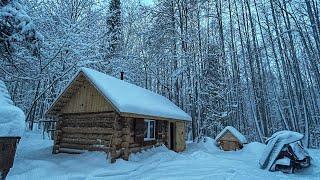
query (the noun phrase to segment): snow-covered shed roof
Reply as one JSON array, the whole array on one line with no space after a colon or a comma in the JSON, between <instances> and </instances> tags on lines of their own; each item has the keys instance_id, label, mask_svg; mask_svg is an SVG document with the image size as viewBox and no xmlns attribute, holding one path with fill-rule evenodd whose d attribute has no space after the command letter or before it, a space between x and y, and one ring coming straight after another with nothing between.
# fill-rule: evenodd
<instances>
[{"instance_id":1,"label":"snow-covered shed roof","mask_svg":"<svg viewBox=\"0 0 320 180\"><path fill-rule=\"evenodd\" d=\"M231 126L228 126L226 127L216 136L215 141L219 141L223 136L225 133L229 132L235 136L239 141L239 142L243 144L247 143L247 141L244 135L241 134L238 130Z\"/></svg>"},{"instance_id":2,"label":"snow-covered shed roof","mask_svg":"<svg viewBox=\"0 0 320 180\"><path fill-rule=\"evenodd\" d=\"M12 101L8 91L3 81L0 80L0 137L14 136L18 136L21 137L24 131L25 125L25 116L23 111L19 108L15 106L14 105Z\"/></svg>"},{"instance_id":3,"label":"snow-covered shed roof","mask_svg":"<svg viewBox=\"0 0 320 180\"><path fill-rule=\"evenodd\" d=\"M279 154L285 145L288 144L299 141L303 138L303 135L297 132L290 131L284 130L286 131L280 131L275 133L269 138L266 140L267 145L264 151L260 160L259 161L260 166L262 169L266 169L270 170L272 166L275 162Z\"/></svg>"},{"instance_id":4,"label":"snow-covered shed roof","mask_svg":"<svg viewBox=\"0 0 320 180\"><path fill-rule=\"evenodd\" d=\"M65 93L69 86L76 80L79 75L83 74L85 77L102 95L120 114L130 116L128 115L157 117L176 120L191 121L191 117L172 102L163 96L143 88L108 75L88 68L81 68L73 79L72 79L67 87L54 102L53 104L47 112L47 114L51 114L55 113L52 111L62 95Z\"/></svg>"}]
</instances>

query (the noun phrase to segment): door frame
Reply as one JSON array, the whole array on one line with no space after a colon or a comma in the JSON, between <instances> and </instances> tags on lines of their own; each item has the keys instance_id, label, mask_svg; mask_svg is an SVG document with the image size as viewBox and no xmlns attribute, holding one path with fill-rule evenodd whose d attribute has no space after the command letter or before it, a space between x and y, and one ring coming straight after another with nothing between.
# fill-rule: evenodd
<instances>
[{"instance_id":1,"label":"door frame","mask_svg":"<svg viewBox=\"0 0 320 180\"><path fill-rule=\"evenodd\" d=\"M175 150L175 123L173 122L168 121L169 123L169 130L168 135L169 133L169 138L168 143L170 151L171 150Z\"/></svg>"}]
</instances>

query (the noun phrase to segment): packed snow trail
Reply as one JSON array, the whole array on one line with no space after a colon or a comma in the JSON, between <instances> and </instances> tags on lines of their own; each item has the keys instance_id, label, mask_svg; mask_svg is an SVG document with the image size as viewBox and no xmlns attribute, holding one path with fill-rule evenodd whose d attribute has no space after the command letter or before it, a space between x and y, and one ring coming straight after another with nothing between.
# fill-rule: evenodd
<instances>
[{"instance_id":1,"label":"packed snow trail","mask_svg":"<svg viewBox=\"0 0 320 180\"><path fill-rule=\"evenodd\" d=\"M51 155L53 141L49 140L43 140L40 134L33 132L27 132L20 143L18 147L15 163L8 176L7 180L23 180L64 179L68 180L97 179L123 180L134 179L161 179L165 180L170 179L186 180L191 179L219 179L235 179L233 180L252 179L320 179L320 150L309 150L311 156L313 157L312 166L304 171L296 174L286 174L279 172L270 172L259 168L259 159L266 145L255 142L246 145L242 150L234 152L225 152L217 148L214 144L214 140L207 138L207 142L197 143L188 143L186 152L180 153L176 153L167 149L166 147L160 147L148 150L141 153L131 155L129 161L119 160L113 164L109 164L106 160L106 155L101 152L88 152L80 155L62 154Z\"/></svg>"}]
</instances>

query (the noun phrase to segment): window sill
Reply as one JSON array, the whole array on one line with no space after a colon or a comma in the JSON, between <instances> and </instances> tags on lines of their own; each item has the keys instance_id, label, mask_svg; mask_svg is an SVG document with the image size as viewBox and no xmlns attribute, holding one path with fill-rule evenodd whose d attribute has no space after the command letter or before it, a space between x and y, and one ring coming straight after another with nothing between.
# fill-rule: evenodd
<instances>
[{"instance_id":1,"label":"window sill","mask_svg":"<svg viewBox=\"0 0 320 180\"><path fill-rule=\"evenodd\" d=\"M144 141L150 141L157 140L155 138L144 138Z\"/></svg>"}]
</instances>

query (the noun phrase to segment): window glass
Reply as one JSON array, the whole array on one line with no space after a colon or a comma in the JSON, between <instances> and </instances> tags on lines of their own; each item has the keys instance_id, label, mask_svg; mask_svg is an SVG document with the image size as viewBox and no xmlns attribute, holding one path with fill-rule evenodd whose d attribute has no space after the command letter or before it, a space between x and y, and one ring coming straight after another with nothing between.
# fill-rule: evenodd
<instances>
[{"instance_id":1,"label":"window glass","mask_svg":"<svg viewBox=\"0 0 320 180\"><path fill-rule=\"evenodd\" d=\"M145 120L144 123L145 128L144 135L144 140L154 140L155 138L155 121L153 120Z\"/></svg>"},{"instance_id":2,"label":"window glass","mask_svg":"<svg viewBox=\"0 0 320 180\"><path fill-rule=\"evenodd\" d=\"M155 122L154 121L150 121L150 138L155 138Z\"/></svg>"}]
</instances>

